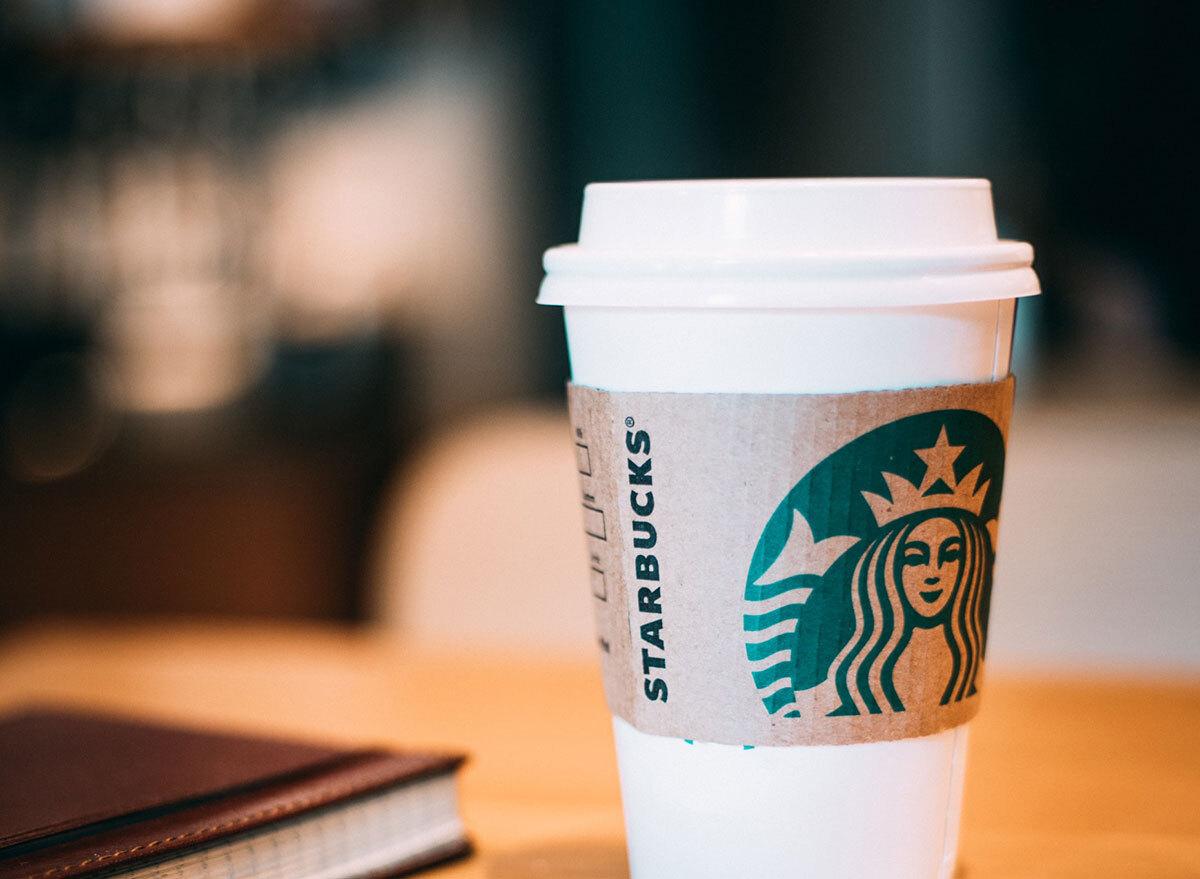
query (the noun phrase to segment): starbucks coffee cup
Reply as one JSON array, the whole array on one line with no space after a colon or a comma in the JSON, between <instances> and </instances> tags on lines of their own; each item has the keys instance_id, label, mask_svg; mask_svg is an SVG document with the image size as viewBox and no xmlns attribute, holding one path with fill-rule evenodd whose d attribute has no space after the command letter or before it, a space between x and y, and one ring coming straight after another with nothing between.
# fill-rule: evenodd
<instances>
[{"instance_id":1,"label":"starbucks coffee cup","mask_svg":"<svg viewBox=\"0 0 1200 879\"><path fill-rule=\"evenodd\" d=\"M548 250L539 303L564 306L572 376L571 405L602 667L614 728L633 878L720 876L927 879L950 876L954 867L969 722L980 700L988 605L1011 389L1009 362L1016 299L1039 291L1028 244L997 239L988 182L956 179L806 179L593 184L585 192L579 243Z\"/></svg>"}]
</instances>

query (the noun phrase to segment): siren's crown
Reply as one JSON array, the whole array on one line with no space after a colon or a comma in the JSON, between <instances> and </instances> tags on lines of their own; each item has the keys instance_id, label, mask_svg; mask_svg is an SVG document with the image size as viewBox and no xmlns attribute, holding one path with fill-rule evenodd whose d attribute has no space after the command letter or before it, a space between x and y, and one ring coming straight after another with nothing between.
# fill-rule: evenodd
<instances>
[{"instance_id":1,"label":"siren's crown","mask_svg":"<svg viewBox=\"0 0 1200 879\"><path fill-rule=\"evenodd\" d=\"M979 516L990 480L977 485L983 464L976 465L961 481L956 480L953 465L966 446L950 446L944 425L933 448L913 450L926 464L926 470L919 486L896 474L881 472L891 496L890 500L872 492L862 492L877 522L881 526L914 512L951 507L962 509Z\"/></svg>"}]
</instances>

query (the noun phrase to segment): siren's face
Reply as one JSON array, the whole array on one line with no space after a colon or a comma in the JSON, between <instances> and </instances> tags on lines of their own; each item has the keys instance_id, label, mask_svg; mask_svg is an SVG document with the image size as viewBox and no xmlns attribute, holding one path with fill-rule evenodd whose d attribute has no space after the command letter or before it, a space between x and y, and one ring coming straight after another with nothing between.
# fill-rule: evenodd
<instances>
[{"instance_id":1,"label":"siren's face","mask_svg":"<svg viewBox=\"0 0 1200 879\"><path fill-rule=\"evenodd\" d=\"M933 518L922 522L913 528L901 548L901 571L902 587L908 603L919 616L926 618L936 617L947 605L959 579L963 553L963 540L955 523L945 518Z\"/></svg>"}]
</instances>

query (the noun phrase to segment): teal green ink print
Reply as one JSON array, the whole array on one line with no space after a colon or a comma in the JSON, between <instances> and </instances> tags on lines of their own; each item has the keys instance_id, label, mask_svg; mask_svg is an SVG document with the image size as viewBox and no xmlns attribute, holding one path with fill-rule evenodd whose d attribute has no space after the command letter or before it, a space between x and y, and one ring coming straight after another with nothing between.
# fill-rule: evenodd
<instances>
[{"instance_id":1,"label":"teal green ink print","mask_svg":"<svg viewBox=\"0 0 1200 879\"><path fill-rule=\"evenodd\" d=\"M743 621L753 679L768 713L799 718L798 692L832 686L830 717L903 712L907 707L897 687L897 669L917 630L937 630L943 639L948 678L937 704L947 705L974 695L985 644L998 509L1004 470L1004 439L993 420L970 410L942 410L899 419L858 437L819 463L792 488L767 522L750 563L745 590L747 609Z\"/></svg>"}]
</instances>

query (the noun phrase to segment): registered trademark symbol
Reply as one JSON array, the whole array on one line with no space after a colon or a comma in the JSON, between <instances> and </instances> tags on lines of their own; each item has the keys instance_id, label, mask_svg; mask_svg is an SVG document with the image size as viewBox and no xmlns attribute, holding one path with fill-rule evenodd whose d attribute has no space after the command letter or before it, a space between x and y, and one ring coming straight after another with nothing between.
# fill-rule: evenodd
<instances>
[{"instance_id":1,"label":"registered trademark symbol","mask_svg":"<svg viewBox=\"0 0 1200 879\"><path fill-rule=\"evenodd\" d=\"M631 428L634 426L635 422L632 417L626 417L624 421L626 427Z\"/></svg>"}]
</instances>

